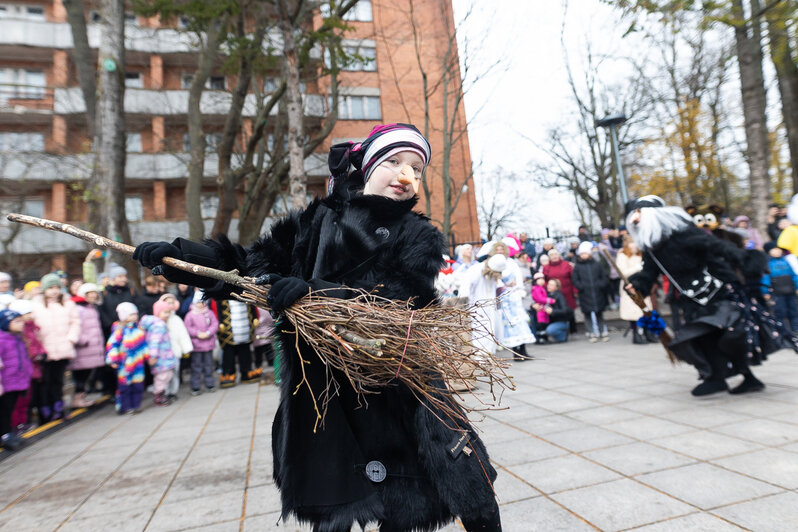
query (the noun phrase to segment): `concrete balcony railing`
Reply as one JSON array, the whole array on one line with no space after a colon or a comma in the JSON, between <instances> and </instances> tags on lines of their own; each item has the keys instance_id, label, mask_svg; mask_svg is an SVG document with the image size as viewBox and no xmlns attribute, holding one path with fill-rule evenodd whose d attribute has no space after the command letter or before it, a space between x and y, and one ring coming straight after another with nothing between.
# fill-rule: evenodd
<instances>
[{"instance_id":1,"label":"concrete balcony railing","mask_svg":"<svg viewBox=\"0 0 798 532\"><path fill-rule=\"evenodd\" d=\"M40 48L71 49L73 45L71 30L68 24L16 19L0 19L0 45L28 46ZM191 33L167 28L147 28L134 25L125 25L125 45L127 51L157 54L188 53L197 51L197 37ZM100 41L101 27L97 24L88 24L87 31L90 48L98 48ZM282 42L278 32L272 32L264 38L264 50ZM318 59L322 56L318 46L311 50L311 58Z\"/></svg>"},{"instance_id":2,"label":"concrete balcony railing","mask_svg":"<svg viewBox=\"0 0 798 532\"><path fill-rule=\"evenodd\" d=\"M8 251L13 254L28 254L86 252L91 248L90 244L66 234L57 232L44 230L29 226L21 226L18 233L14 238L9 246ZM131 239L134 244L146 241L171 241L178 235L189 235L188 221L139 221L129 223ZM238 220L233 218L227 235L235 241L238 237ZM11 230L10 224L0 224L0 238L7 238ZM206 235L210 233L213 223L212 218L204 221ZM268 218L263 227L268 227L271 222Z\"/></svg>"},{"instance_id":3,"label":"concrete balcony railing","mask_svg":"<svg viewBox=\"0 0 798 532\"><path fill-rule=\"evenodd\" d=\"M133 114L160 115L171 116L185 114L188 107L189 90L162 90L127 88L125 92L125 112ZM53 109L56 114L72 114L85 113L85 104L79 87L55 88ZM232 94L226 91L206 90L201 97L200 107L202 115L228 115L231 106ZM315 94L304 94L303 103L306 116L319 117L325 116L325 108L323 96ZM257 112L257 103L255 95L248 94L241 114L246 117L254 117ZM277 110L276 105L271 114L276 116Z\"/></svg>"},{"instance_id":4,"label":"concrete balcony railing","mask_svg":"<svg viewBox=\"0 0 798 532\"><path fill-rule=\"evenodd\" d=\"M65 155L57 155L35 152L21 152L11 153L0 153L0 174L3 180L48 182L59 181L78 181L88 179L91 173L92 159L91 154ZM188 172L189 155L185 153L128 153L126 160L126 178L138 180L163 180L186 179ZM311 154L305 161L305 172L308 177L323 178L329 174L325 154ZM218 173L218 157L216 153L208 153L205 158L204 177L215 178ZM235 156L233 161L234 167L236 163Z\"/></svg>"}]
</instances>

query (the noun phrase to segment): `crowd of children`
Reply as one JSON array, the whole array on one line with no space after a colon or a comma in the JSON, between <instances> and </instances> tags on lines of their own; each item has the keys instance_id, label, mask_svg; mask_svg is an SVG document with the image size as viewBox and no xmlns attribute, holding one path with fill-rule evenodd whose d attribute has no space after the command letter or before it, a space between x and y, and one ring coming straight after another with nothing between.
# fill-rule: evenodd
<instances>
[{"instance_id":1,"label":"crowd of children","mask_svg":"<svg viewBox=\"0 0 798 532\"><path fill-rule=\"evenodd\" d=\"M154 406L164 407L176 400L184 370L189 371L191 395L215 391L217 367L224 369L220 378L222 387L234 386L239 382L259 382L263 374L262 364L274 365L271 337L273 321L270 315L236 301L205 301L201 291L180 284L169 292L164 281L148 276L143 294L138 294L128 286L126 270L111 264L108 275L90 276L91 283L78 278L69 284L63 272L52 272L13 291L10 275L0 271L0 434L3 448L13 451L23 444L22 434L35 426L66 418L72 409L91 407L98 396L107 395L115 399L117 414L134 414L141 411L143 398L151 390Z\"/></svg>"}]
</instances>

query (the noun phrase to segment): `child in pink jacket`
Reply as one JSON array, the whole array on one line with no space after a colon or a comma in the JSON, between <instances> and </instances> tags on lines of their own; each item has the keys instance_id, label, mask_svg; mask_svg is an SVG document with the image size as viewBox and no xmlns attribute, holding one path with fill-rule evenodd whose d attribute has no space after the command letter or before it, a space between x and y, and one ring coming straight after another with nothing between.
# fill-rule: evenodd
<instances>
[{"instance_id":1,"label":"child in pink jacket","mask_svg":"<svg viewBox=\"0 0 798 532\"><path fill-rule=\"evenodd\" d=\"M539 271L533 276L534 285L531 292L533 303L532 307L536 312L536 321L538 330L545 330L545 326L550 322L549 313L545 310L547 306L549 307L554 303L554 299L549 297L547 293L545 275Z\"/></svg>"},{"instance_id":2,"label":"child in pink jacket","mask_svg":"<svg viewBox=\"0 0 798 532\"><path fill-rule=\"evenodd\" d=\"M213 351L216 343L216 334L219 325L216 316L202 299L203 291L197 290L194 295L194 300L184 319L184 323L190 335L193 347L191 355L191 377L190 382L193 395L199 395L203 379L208 392L215 392Z\"/></svg>"}]
</instances>

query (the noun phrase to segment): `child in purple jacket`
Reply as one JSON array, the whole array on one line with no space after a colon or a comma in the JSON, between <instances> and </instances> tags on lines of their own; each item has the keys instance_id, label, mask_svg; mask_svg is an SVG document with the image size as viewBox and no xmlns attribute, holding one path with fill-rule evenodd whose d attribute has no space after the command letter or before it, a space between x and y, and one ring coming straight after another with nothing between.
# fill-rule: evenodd
<instances>
[{"instance_id":1,"label":"child in purple jacket","mask_svg":"<svg viewBox=\"0 0 798 532\"><path fill-rule=\"evenodd\" d=\"M191 355L191 377L190 382L193 395L198 395L203 379L208 392L215 392L213 351L216 343L216 334L219 325L217 318L202 299L203 291L197 290L194 295L194 300L184 319L184 323L190 335L193 347Z\"/></svg>"},{"instance_id":2,"label":"child in purple jacket","mask_svg":"<svg viewBox=\"0 0 798 532\"><path fill-rule=\"evenodd\" d=\"M21 447L23 442L21 438L11 431L11 418L17 399L28 389L33 369L22 334L24 327L24 321L19 313L7 309L0 311L0 435L3 448L13 451Z\"/></svg>"}]
</instances>

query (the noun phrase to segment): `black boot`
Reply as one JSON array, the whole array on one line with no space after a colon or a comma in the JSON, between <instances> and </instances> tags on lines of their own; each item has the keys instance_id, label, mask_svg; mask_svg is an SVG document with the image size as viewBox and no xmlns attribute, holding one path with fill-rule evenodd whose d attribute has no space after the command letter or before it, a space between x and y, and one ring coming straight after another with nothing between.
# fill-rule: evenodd
<instances>
[{"instance_id":1,"label":"black boot","mask_svg":"<svg viewBox=\"0 0 798 532\"><path fill-rule=\"evenodd\" d=\"M731 390L730 391L731 394L741 394L753 392L758 392L764 390L765 386L762 382L757 379L752 373L749 373L744 376L743 382Z\"/></svg>"},{"instance_id":2,"label":"black boot","mask_svg":"<svg viewBox=\"0 0 798 532\"><path fill-rule=\"evenodd\" d=\"M650 343L659 343L659 340L657 336L649 330L645 330L645 339Z\"/></svg>"},{"instance_id":3,"label":"black boot","mask_svg":"<svg viewBox=\"0 0 798 532\"><path fill-rule=\"evenodd\" d=\"M690 393L694 396L703 396L712 394L723 391L727 391L728 387L724 379L707 379L693 389Z\"/></svg>"},{"instance_id":4,"label":"black boot","mask_svg":"<svg viewBox=\"0 0 798 532\"><path fill-rule=\"evenodd\" d=\"M641 334L639 329L635 327L635 328L632 329L632 343L635 344L646 344L647 342L643 335Z\"/></svg>"}]
</instances>

